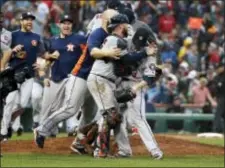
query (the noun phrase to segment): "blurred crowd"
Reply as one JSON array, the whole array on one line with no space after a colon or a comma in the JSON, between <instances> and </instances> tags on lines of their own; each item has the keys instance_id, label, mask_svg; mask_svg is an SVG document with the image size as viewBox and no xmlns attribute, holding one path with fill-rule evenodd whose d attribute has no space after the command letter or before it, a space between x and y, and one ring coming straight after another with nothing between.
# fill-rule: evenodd
<instances>
[{"instance_id":1,"label":"blurred crowd","mask_svg":"<svg viewBox=\"0 0 225 168\"><path fill-rule=\"evenodd\" d=\"M143 0L140 1L129 0L121 2L131 4L133 11L135 11L136 18L148 24L157 35L159 39L160 51L159 56L164 67L163 69L165 76L154 86L149 90L146 96L146 105L148 113L156 111L158 107L165 107L167 112L185 112L185 108L184 104L191 104L196 107L196 112L211 113L218 107L218 100L225 92L224 87L219 89L219 84L224 76L224 1L220 0L215 0L211 1L205 0ZM2 9L5 18L4 22L5 28L11 31L15 30L19 28L19 18L22 11L32 11L36 18L33 31L43 36L43 38L48 38L59 33L58 25L60 16L66 13L72 14L74 21L74 31L85 35L87 25L96 13L100 13L105 9L106 1L84 0L80 1L76 0L72 1L62 0L53 1L47 0L14 1L0 0L2 4Z\"/></svg>"}]
</instances>

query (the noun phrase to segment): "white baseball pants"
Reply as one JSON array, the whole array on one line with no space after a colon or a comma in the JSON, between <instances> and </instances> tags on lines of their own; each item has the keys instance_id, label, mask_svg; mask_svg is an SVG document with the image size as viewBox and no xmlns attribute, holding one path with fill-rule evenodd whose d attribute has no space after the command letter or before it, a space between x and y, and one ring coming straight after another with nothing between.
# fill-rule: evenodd
<instances>
[{"instance_id":1,"label":"white baseball pants","mask_svg":"<svg viewBox=\"0 0 225 168\"><path fill-rule=\"evenodd\" d=\"M25 82L20 85L19 90L14 91L8 94L8 95L6 98L6 103L4 107L3 118L1 124L1 133L2 135L6 135L8 132L8 127L10 126L12 114L19 109L28 107L29 103L30 100L34 100L32 101L39 99L38 97L43 95L39 94L40 93L42 93L42 91L40 87L36 87L37 82L34 82L34 78L32 78L25 81Z\"/></svg>"}]
</instances>

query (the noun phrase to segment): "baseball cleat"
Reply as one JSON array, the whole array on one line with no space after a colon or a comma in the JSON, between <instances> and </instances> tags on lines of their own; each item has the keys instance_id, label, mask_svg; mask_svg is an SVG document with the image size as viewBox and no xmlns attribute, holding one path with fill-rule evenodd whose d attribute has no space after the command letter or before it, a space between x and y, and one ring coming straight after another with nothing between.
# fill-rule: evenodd
<instances>
[{"instance_id":1,"label":"baseball cleat","mask_svg":"<svg viewBox=\"0 0 225 168\"><path fill-rule=\"evenodd\" d=\"M117 151L119 152L114 156L117 158L127 158L131 157L131 154L128 154L121 151Z\"/></svg>"},{"instance_id":2,"label":"baseball cleat","mask_svg":"<svg viewBox=\"0 0 225 168\"><path fill-rule=\"evenodd\" d=\"M40 135L36 129L34 129L34 138L36 145L40 148L44 148L44 144L45 138L44 136Z\"/></svg>"},{"instance_id":3,"label":"baseball cleat","mask_svg":"<svg viewBox=\"0 0 225 168\"><path fill-rule=\"evenodd\" d=\"M12 127L10 127L9 126L7 136L9 140L12 136L13 132L13 131Z\"/></svg>"},{"instance_id":4,"label":"baseball cleat","mask_svg":"<svg viewBox=\"0 0 225 168\"><path fill-rule=\"evenodd\" d=\"M8 140L8 136L6 135L4 135L0 134L0 142L4 142Z\"/></svg>"},{"instance_id":5,"label":"baseball cleat","mask_svg":"<svg viewBox=\"0 0 225 168\"><path fill-rule=\"evenodd\" d=\"M163 159L163 152L160 150L156 150L152 155L152 156L155 160L159 160Z\"/></svg>"},{"instance_id":6,"label":"baseball cleat","mask_svg":"<svg viewBox=\"0 0 225 168\"><path fill-rule=\"evenodd\" d=\"M76 144L72 144L70 147L71 150L76 153L80 155L87 154L87 152L83 146L77 146Z\"/></svg>"},{"instance_id":7,"label":"baseball cleat","mask_svg":"<svg viewBox=\"0 0 225 168\"><path fill-rule=\"evenodd\" d=\"M21 136L23 132L23 129L21 128L20 127L17 131L17 136Z\"/></svg>"},{"instance_id":8,"label":"baseball cleat","mask_svg":"<svg viewBox=\"0 0 225 168\"><path fill-rule=\"evenodd\" d=\"M105 153L101 150L98 148L96 148L93 153L93 157L96 158L106 158L107 157L107 153Z\"/></svg>"}]
</instances>

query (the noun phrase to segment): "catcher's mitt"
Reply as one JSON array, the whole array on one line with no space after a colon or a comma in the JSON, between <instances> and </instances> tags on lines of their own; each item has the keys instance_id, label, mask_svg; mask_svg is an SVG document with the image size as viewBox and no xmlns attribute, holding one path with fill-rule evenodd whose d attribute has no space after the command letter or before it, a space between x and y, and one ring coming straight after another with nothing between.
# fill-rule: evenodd
<instances>
[{"instance_id":1,"label":"catcher's mitt","mask_svg":"<svg viewBox=\"0 0 225 168\"><path fill-rule=\"evenodd\" d=\"M136 94L132 92L130 88L126 88L128 89L119 90L115 91L115 96L118 103L125 103L129 101L134 99L136 96Z\"/></svg>"}]
</instances>

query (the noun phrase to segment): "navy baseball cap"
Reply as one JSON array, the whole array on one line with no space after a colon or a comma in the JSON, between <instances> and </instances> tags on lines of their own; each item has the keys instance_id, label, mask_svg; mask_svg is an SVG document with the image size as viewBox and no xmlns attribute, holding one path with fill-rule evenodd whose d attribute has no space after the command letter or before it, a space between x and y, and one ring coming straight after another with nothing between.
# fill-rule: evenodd
<instances>
[{"instance_id":1,"label":"navy baseball cap","mask_svg":"<svg viewBox=\"0 0 225 168\"><path fill-rule=\"evenodd\" d=\"M72 23L73 23L73 20L71 16L66 14L67 15L63 15L60 20L60 23L63 23L64 21L68 21Z\"/></svg>"},{"instance_id":2,"label":"navy baseball cap","mask_svg":"<svg viewBox=\"0 0 225 168\"><path fill-rule=\"evenodd\" d=\"M22 13L20 20L21 19L22 20L30 18L33 20L37 19L36 18L34 15L33 16L31 12L25 12L27 13Z\"/></svg>"}]
</instances>

